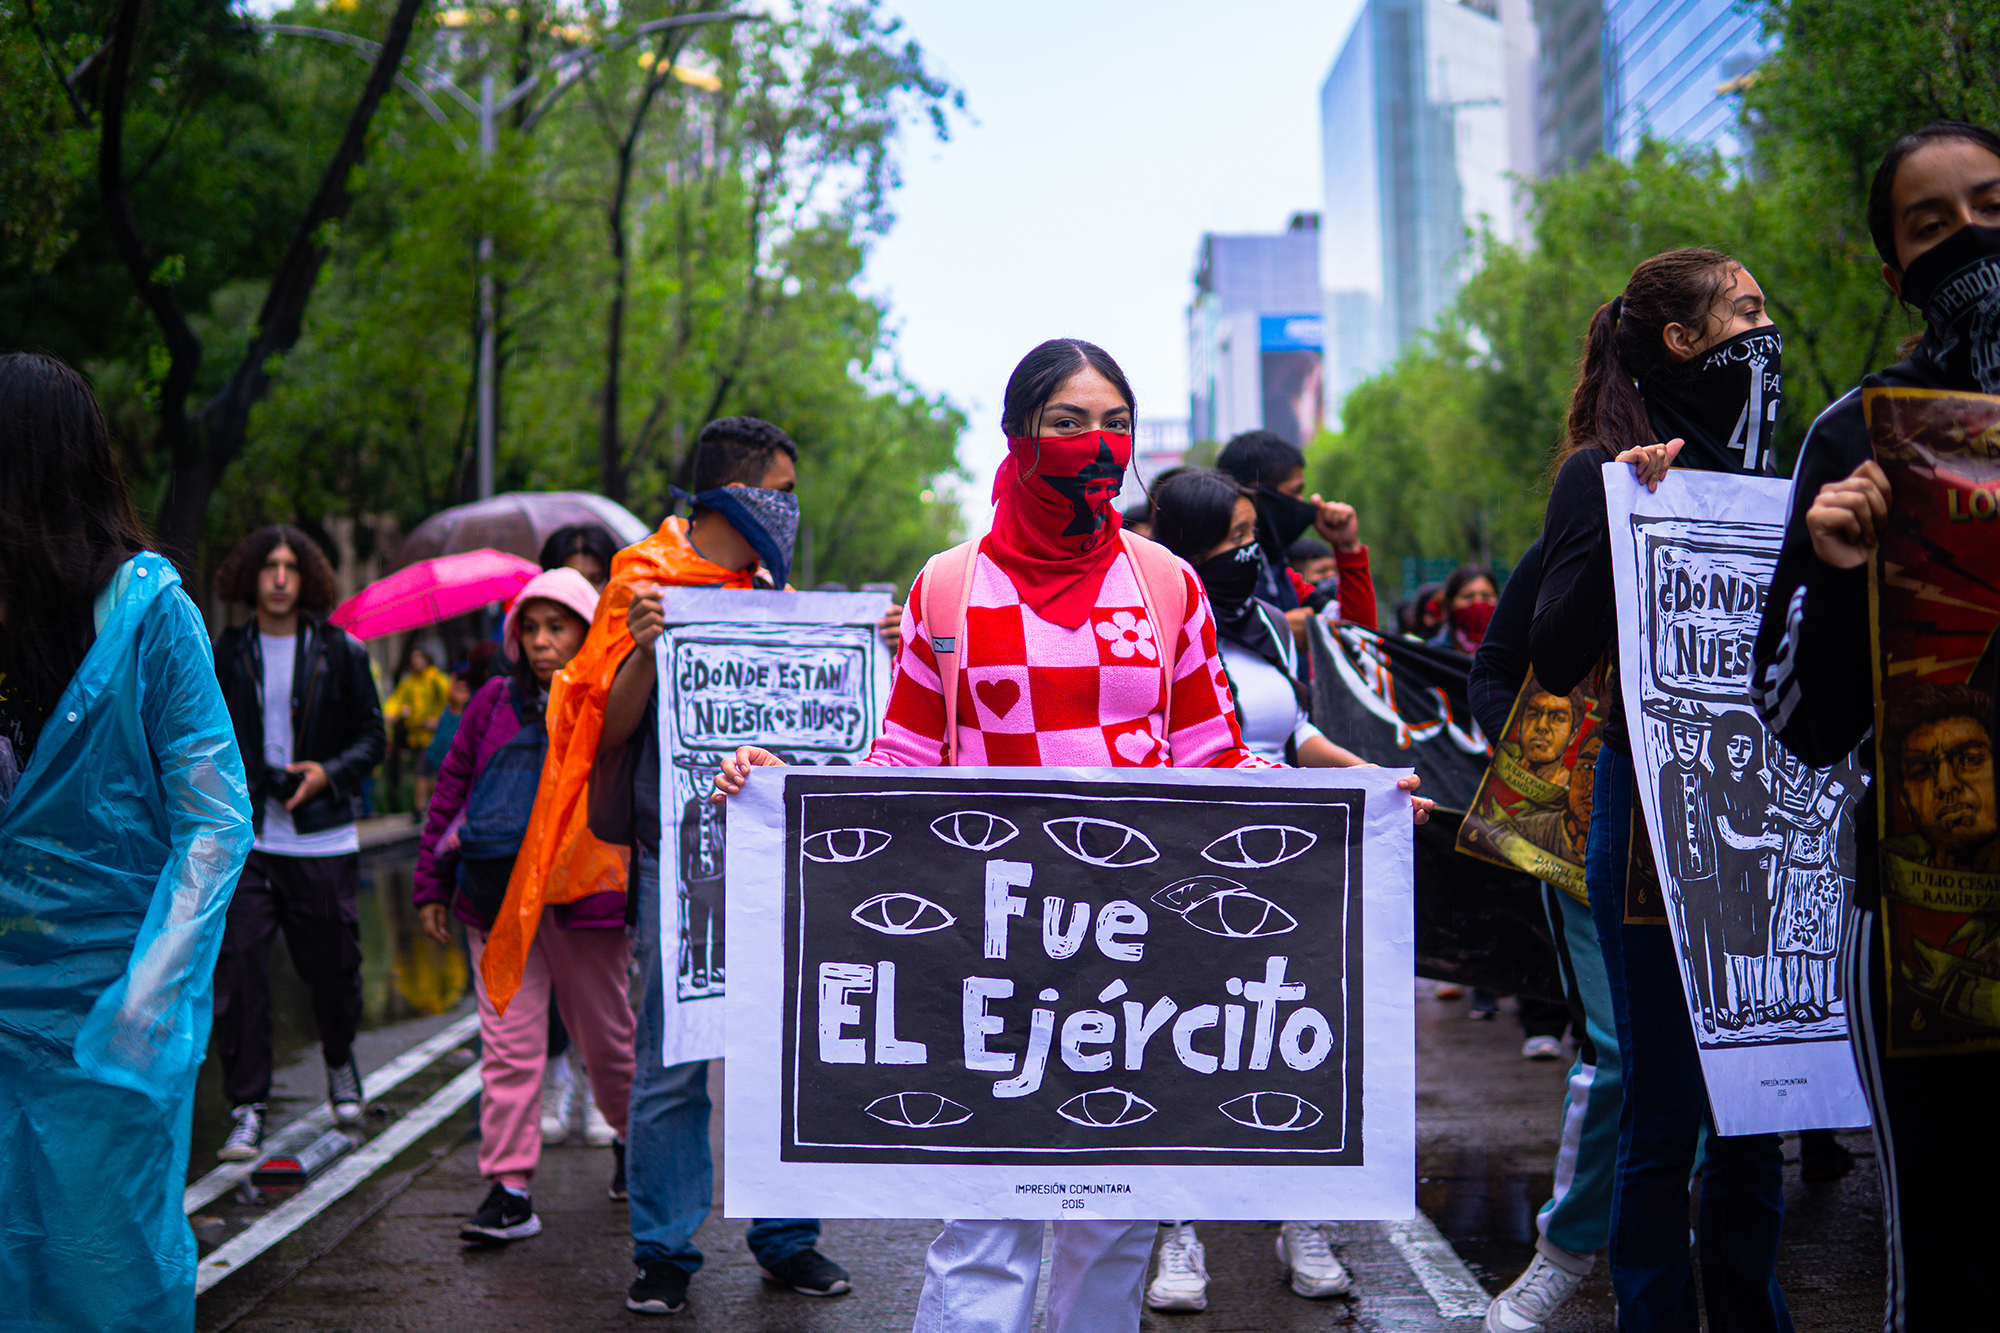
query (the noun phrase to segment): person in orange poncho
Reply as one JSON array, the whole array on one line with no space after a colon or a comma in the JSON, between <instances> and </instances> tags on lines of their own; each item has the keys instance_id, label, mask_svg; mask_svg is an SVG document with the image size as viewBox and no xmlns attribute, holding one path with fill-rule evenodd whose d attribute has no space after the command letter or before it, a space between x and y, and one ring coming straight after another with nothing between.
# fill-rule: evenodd
<instances>
[{"instance_id":1,"label":"person in orange poncho","mask_svg":"<svg viewBox=\"0 0 2000 1333\"><path fill-rule=\"evenodd\" d=\"M784 588L796 526L796 445L776 425L740 416L709 423L696 443L692 519L669 518L653 536L617 554L586 644L553 684L548 709L549 753L536 803L535 829L524 843L509 892L508 910L559 900L568 850L589 837L592 774L609 786L597 793L600 829L624 822L603 812L629 804L635 951L644 980L636 1027L635 1073L627 1129L630 1220L639 1275L627 1294L628 1309L661 1315L679 1310L703 1257L691 1240L714 1202L706 1061L663 1067L663 1028L677 960L662 953L660 870L660 762L653 648L666 623L660 589L672 587ZM850 1289L847 1273L815 1249L820 1227L816 1219L759 1219L746 1236L753 1256L773 1280L809 1294L832 1295Z\"/></svg>"}]
</instances>

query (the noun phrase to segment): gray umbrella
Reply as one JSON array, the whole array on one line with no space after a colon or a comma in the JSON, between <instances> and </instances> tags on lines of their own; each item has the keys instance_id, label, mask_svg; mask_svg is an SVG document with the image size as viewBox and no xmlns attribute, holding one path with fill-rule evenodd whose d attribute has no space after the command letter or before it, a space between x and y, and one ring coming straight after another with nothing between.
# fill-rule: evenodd
<instances>
[{"instance_id":1,"label":"gray umbrella","mask_svg":"<svg viewBox=\"0 0 2000 1333\"><path fill-rule=\"evenodd\" d=\"M514 492L440 511L424 521L403 540L390 567L391 572L420 560L486 547L537 561L543 543L559 528L574 524L595 524L608 530L620 547L632 545L649 535L653 529L621 505L597 494L585 492Z\"/></svg>"}]
</instances>

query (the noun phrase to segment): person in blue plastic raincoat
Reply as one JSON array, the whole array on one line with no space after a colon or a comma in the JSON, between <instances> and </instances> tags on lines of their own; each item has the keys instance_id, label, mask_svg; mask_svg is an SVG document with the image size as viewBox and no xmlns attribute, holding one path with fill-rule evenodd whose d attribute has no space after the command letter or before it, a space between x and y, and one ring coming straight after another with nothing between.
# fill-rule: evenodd
<instances>
[{"instance_id":1,"label":"person in blue plastic raincoat","mask_svg":"<svg viewBox=\"0 0 2000 1333\"><path fill-rule=\"evenodd\" d=\"M213 971L228 902L253 840L247 787L201 619L168 560L146 551L92 391L74 371L49 357L0 355L0 1330L192 1330L196 1245L182 1210L196 1072L207 1047Z\"/></svg>"}]
</instances>

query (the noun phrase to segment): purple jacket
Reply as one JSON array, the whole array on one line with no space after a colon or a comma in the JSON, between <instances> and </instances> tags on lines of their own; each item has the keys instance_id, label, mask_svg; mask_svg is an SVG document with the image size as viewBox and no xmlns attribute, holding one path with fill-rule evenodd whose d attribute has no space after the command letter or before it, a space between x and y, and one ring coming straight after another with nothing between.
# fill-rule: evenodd
<instances>
[{"instance_id":1,"label":"purple jacket","mask_svg":"<svg viewBox=\"0 0 2000 1333\"><path fill-rule=\"evenodd\" d=\"M487 929L456 890L456 855L439 855L446 834L463 811L476 780L493 754L516 736L522 727L510 699L508 678L503 674L488 681L470 700L438 775L420 841L413 899L417 907L433 902L456 903L455 913L469 928ZM624 893L604 892L549 909L556 923L572 929L622 929L626 926Z\"/></svg>"}]
</instances>

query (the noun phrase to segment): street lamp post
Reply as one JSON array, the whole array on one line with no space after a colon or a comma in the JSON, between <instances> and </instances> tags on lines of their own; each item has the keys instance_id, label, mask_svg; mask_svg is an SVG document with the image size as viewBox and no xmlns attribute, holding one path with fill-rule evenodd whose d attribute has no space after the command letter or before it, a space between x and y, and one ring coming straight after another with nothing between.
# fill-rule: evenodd
<instances>
[{"instance_id":1,"label":"street lamp post","mask_svg":"<svg viewBox=\"0 0 2000 1333\"><path fill-rule=\"evenodd\" d=\"M496 100L493 76L483 73L477 101L467 94L445 72L428 65L415 65L422 86L399 73L396 80L438 124L450 130L448 114L429 94L430 90L443 91L476 119L481 170L489 169L496 151L498 117L534 90L545 77L554 79L555 87L522 118L521 132L530 131L560 98L611 55L657 32L715 22L741 23L760 16L724 11L706 11L647 22L618 37L565 51ZM483 234L479 240L479 331L476 370L476 478L479 500L494 495L497 406L497 290L492 272L493 238ZM260 24L262 30L278 34L311 37L347 46L373 61L381 45L348 32L287 24ZM452 137L462 152L468 147L454 132Z\"/></svg>"}]
</instances>

